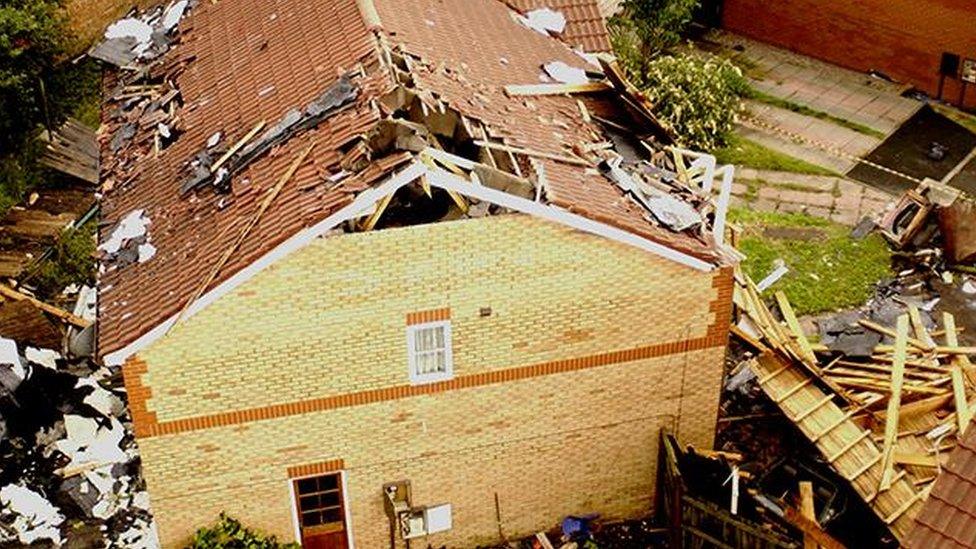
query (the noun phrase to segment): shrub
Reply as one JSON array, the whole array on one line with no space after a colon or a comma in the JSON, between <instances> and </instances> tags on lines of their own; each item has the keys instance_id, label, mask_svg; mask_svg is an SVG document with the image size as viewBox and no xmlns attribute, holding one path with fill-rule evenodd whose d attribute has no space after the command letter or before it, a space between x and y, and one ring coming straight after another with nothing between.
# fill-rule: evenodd
<instances>
[{"instance_id":1,"label":"shrub","mask_svg":"<svg viewBox=\"0 0 976 549\"><path fill-rule=\"evenodd\" d=\"M83 285L91 285L95 284L96 266L94 255L96 249L95 222L91 221L77 229L66 229L51 250L51 255L41 263L35 275L25 280L35 287L39 297L46 300L54 300L64 288L72 284Z\"/></svg>"},{"instance_id":2,"label":"shrub","mask_svg":"<svg viewBox=\"0 0 976 549\"><path fill-rule=\"evenodd\" d=\"M657 55L679 44L681 40L681 35L692 19L692 15L701 0L623 0L621 12L610 19L609 24L614 50L621 62L627 69L642 72L646 64Z\"/></svg>"},{"instance_id":3,"label":"shrub","mask_svg":"<svg viewBox=\"0 0 976 549\"><path fill-rule=\"evenodd\" d=\"M191 542L185 549L298 549L299 545L292 543L281 544L274 536L265 536L255 532L243 526L238 520L221 513L217 523L209 527L199 529L194 535Z\"/></svg>"},{"instance_id":4,"label":"shrub","mask_svg":"<svg viewBox=\"0 0 976 549\"><path fill-rule=\"evenodd\" d=\"M734 127L737 115L741 108L741 96L748 89L748 85L740 70L729 61L686 54L661 56L647 63L643 72L630 75L654 105L654 111L660 120L672 130L681 146L702 150L711 150L724 144Z\"/></svg>"}]
</instances>

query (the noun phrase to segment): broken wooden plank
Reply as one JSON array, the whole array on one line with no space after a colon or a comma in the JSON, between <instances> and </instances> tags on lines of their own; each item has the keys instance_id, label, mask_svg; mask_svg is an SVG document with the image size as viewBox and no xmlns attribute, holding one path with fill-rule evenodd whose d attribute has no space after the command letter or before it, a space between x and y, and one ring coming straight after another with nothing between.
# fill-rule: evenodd
<instances>
[{"instance_id":1,"label":"broken wooden plank","mask_svg":"<svg viewBox=\"0 0 976 549\"><path fill-rule=\"evenodd\" d=\"M489 141L481 140L475 140L475 145L486 148L533 157L543 158L577 166L591 167L592 163L577 157L572 157L539 151L531 149L515 147Z\"/></svg>"},{"instance_id":2,"label":"broken wooden plank","mask_svg":"<svg viewBox=\"0 0 976 549\"><path fill-rule=\"evenodd\" d=\"M798 320L784 292L778 290L774 295L781 313L800 349L803 356L813 365L817 365L817 359L806 336L803 332Z\"/></svg>"},{"instance_id":3,"label":"broken wooden plank","mask_svg":"<svg viewBox=\"0 0 976 549\"><path fill-rule=\"evenodd\" d=\"M903 465L908 465L920 467L938 468L941 464L939 459L936 455L921 454L913 452L904 452L896 451L893 458L895 463Z\"/></svg>"},{"instance_id":4,"label":"broken wooden plank","mask_svg":"<svg viewBox=\"0 0 976 549\"><path fill-rule=\"evenodd\" d=\"M819 525L816 520L816 516L813 492L813 487L811 481L799 481L800 509L801 516L808 520L813 524ZM818 544L814 536L804 531L804 538L803 543L804 549L817 549Z\"/></svg>"},{"instance_id":5,"label":"broken wooden plank","mask_svg":"<svg viewBox=\"0 0 976 549\"><path fill-rule=\"evenodd\" d=\"M891 394L888 404L885 422L885 434L882 453L883 469L878 491L883 491L890 488L894 472L892 459L898 428L901 399L908 339L908 331L909 317L901 314L897 321L894 364L892 369Z\"/></svg>"},{"instance_id":6,"label":"broken wooden plank","mask_svg":"<svg viewBox=\"0 0 976 549\"><path fill-rule=\"evenodd\" d=\"M952 385L958 425L958 432L961 438L972 419L972 410L968 404L963 373L961 366L954 366L952 369Z\"/></svg>"},{"instance_id":7,"label":"broken wooden plank","mask_svg":"<svg viewBox=\"0 0 976 549\"><path fill-rule=\"evenodd\" d=\"M60 319L65 322L81 328L89 326L91 322L64 310L50 305L18 291L4 284L0 284L0 297L14 301L28 301L37 308Z\"/></svg>"},{"instance_id":8,"label":"broken wooden plank","mask_svg":"<svg viewBox=\"0 0 976 549\"><path fill-rule=\"evenodd\" d=\"M211 166L210 173L216 173L221 166L225 163L245 145L265 126L265 121L262 120L255 125L247 134L238 141Z\"/></svg>"},{"instance_id":9,"label":"broken wooden plank","mask_svg":"<svg viewBox=\"0 0 976 549\"><path fill-rule=\"evenodd\" d=\"M897 333L891 329L866 319L861 319L857 322L862 326L871 330L893 338L897 337ZM924 351L932 351L936 347L933 345L929 345L917 339L909 337L907 341L908 344ZM882 348L887 347L882 345L877 347Z\"/></svg>"},{"instance_id":10,"label":"broken wooden plank","mask_svg":"<svg viewBox=\"0 0 976 549\"><path fill-rule=\"evenodd\" d=\"M505 93L510 96L529 96L554 95L602 92L612 90L611 86L603 82L590 82L581 84L560 84L562 83L551 84L506 85L504 88Z\"/></svg>"}]
</instances>

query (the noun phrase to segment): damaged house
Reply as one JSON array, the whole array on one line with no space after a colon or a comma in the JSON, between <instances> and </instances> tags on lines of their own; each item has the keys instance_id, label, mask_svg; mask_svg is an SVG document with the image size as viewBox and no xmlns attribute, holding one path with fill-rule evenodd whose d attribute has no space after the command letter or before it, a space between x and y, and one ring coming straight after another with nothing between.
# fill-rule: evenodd
<instances>
[{"instance_id":1,"label":"damaged house","mask_svg":"<svg viewBox=\"0 0 976 549\"><path fill-rule=\"evenodd\" d=\"M151 503L163 547L177 546L223 511L258 529L312 547L404 547L405 539L421 537L435 545L470 546L533 532L571 514L598 513L606 519L645 515L652 507L659 429L666 427L700 449L712 445L732 303L734 252L722 242L732 172L711 157L663 147L668 137L610 60L571 49L551 22L497 0L223 0L178 3L182 20L162 16L169 42L125 36L142 56L133 61L125 42L110 44L123 66L108 76L102 140L103 222L100 234L99 356L122 366Z\"/></svg>"}]
</instances>

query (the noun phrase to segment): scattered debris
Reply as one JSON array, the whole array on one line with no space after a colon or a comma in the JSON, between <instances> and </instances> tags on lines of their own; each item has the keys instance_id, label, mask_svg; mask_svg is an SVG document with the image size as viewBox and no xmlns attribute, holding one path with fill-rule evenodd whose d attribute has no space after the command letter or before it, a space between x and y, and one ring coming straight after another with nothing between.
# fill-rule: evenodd
<instances>
[{"instance_id":1,"label":"scattered debris","mask_svg":"<svg viewBox=\"0 0 976 549\"><path fill-rule=\"evenodd\" d=\"M551 33L558 34L562 33L565 29L566 25L566 18L561 12L553 10L549 8L542 8L527 12L524 16L514 15L517 21L541 34L548 35Z\"/></svg>"}]
</instances>

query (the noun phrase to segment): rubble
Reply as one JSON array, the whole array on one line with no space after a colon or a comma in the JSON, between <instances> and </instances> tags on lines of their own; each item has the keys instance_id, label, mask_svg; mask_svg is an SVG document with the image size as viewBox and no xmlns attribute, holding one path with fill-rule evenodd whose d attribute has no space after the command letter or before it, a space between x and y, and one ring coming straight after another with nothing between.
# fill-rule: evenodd
<instances>
[{"instance_id":1,"label":"rubble","mask_svg":"<svg viewBox=\"0 0 976 549\"><path fill-rule=\"evenodd\" d=\"M68 543L86 527L101 530L100 538L110 546L155 548L157 544L144 485L139 473L139 458L117 372L96 365L87 359L67 358L52 350L21 347L14 341L0 338L0 386L9 390L0 390L0 417L7 427L0 430L0 544L16 540L25 545L37 540L48 540L55 544Z\"/></svg>"}]
</instances>

